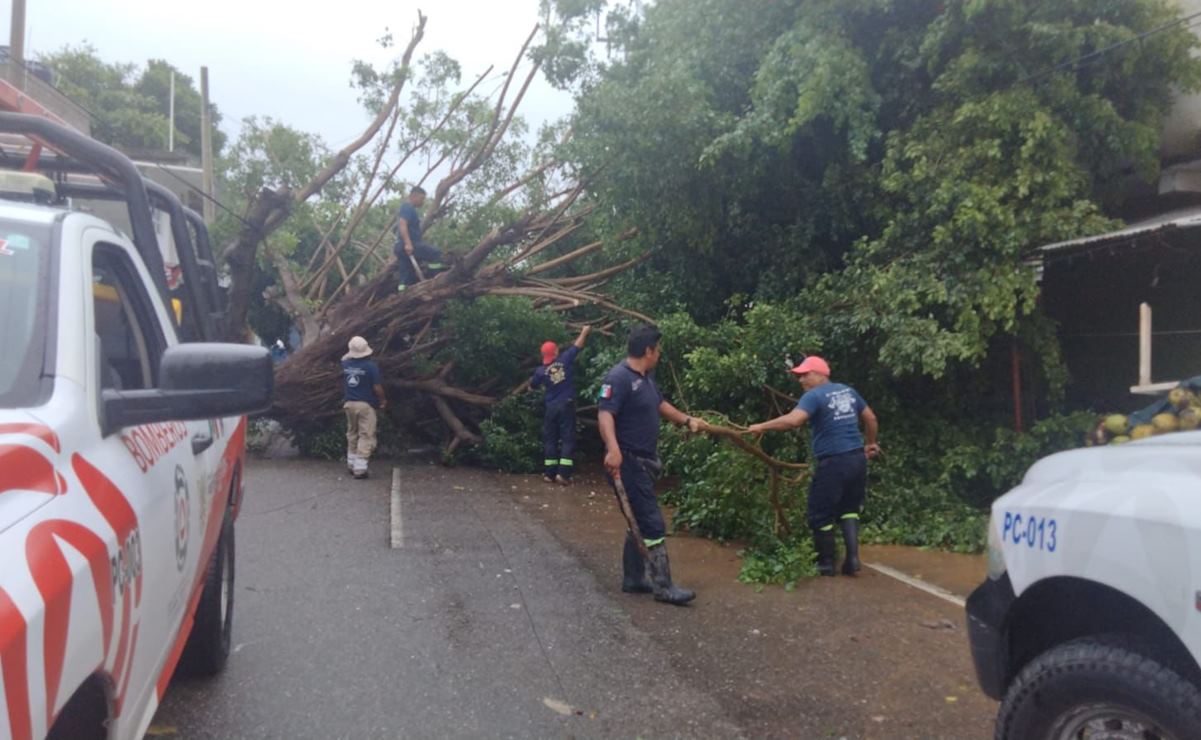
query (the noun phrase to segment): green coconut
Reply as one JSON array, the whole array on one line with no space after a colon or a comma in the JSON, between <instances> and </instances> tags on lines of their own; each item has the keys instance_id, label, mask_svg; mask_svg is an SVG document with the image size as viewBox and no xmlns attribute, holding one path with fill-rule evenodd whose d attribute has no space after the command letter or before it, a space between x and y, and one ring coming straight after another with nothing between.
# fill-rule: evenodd
<instances>
[{"instance_id":1,"label":"green coconut","mask_svg":"<svg viewBox=\"0 0 1201 740\"><path fill-rule=\"evenodd\" d=\"M1125 434L1129 425L1129 420L1125 415L1119 414L1112 414L1105 417L1102 425L1106 432L1112 435L1121 435Z\"/></svg>"},{"instance_id":2,"label":"green coconut","mask_svg":"<svg viewBox=\"0 0 1201 740\"><path fill-rule=\"evenodd\" d=\"M1150 424L1141 424L1134 427L1129 435L1132 440L1138 440L1150 437L1155 433L1155 427Z\"/></svg>"},{"instance_id":3,"label":"green coconut","mask_svg":"<svg viewBox=\"0 0 1201 740\"><path fill-rule=\"evenodd\" d=\"M1177 409L1183 409L1187 407L1192 403L1196 401L1196 397L1186 388L1177 387L1171 390L1168 395L1169 403Z\"/></svg>"},{"instance_id":4,"label":"green coconut","mask_svg":"<svg viewBox=\"0 0 1201 740\"><path fill-rule=\"evenodd\" d=\"M1165 412L1157 415L1152 420L1152 425L1156 434L1163 434L1178 431L1180 426L1178 418L1174 414Z\"/></svg>"},{"instance_id":5,"label":"green coconut","mask_svg":"<svg viewBox=\"0 0 1201 740\"><path fill-rule=\"evenodd\" d=\"M1109 445L1117 445L1124 444L1131 441L1131 437L1127 435L1120 435L1115 437L1110 441Z\"/></svg>"}]
</instances>

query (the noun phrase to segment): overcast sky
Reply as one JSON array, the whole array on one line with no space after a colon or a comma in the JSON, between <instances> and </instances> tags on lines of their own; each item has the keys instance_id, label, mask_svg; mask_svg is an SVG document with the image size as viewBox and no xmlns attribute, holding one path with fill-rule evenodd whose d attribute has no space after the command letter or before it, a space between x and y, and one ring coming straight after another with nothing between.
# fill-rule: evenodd
<instances>
[{"instance_id":1,"label":"overcast sky","mask_svg":"<svg viewBox=\"0 0 1201 740\"><path fill-rule=\"evenodd\" d=\"M197 2L167 2L156 0L27 0L27 58L88 41L105 61L144 63L147 59L162 58L198 80L201 65L209 67L210 95L224 116L223 129L233 137L243 116L269 115L299 129L320 134L332 147L347 143L361 131L367 121L349 84L352 60L365 59L381 67L405 48L419 7L430 17L417 55L443 49L462 64L464 81L472 79L491 64L505 69L538 19L538 0L341 0L326 3L271 0L201 0ZM565 116L571 111L571 99L539 79L529 92L522 110L533 131L543 122ZM387 53L375 43L388 26L393 32L397 46ZM11 24L10 5L6 2L0 43L9 43Z\"/></svg>"}]
</instances>

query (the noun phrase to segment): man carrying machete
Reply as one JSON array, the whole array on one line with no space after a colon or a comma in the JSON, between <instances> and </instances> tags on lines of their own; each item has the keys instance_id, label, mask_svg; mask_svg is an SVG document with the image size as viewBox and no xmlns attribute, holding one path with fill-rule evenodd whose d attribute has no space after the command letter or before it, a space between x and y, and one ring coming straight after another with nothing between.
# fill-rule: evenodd
<instances>
[{"instance_id":1,"label":"man carrying machete","mask_svg":"<svg viewBox=\"0 0 1201 740\"><path fill-rule=\"evenodd\" d=\"M623 592L653 593L655 600L683 606L695 598L695 592L675 585L672 581L665 543L665 523L654 492L654 479L662 468L657 452L660 418L695 429L697 422L664 399L655 382L653 373L661 355L661 334L655 326L639 325L630 332L627 345L627 358L612 368L605 377L600 393L598 417L600 433L606 448L604 463L607 474L630 525L623 551Z\"/></svg>"}]
</instances>

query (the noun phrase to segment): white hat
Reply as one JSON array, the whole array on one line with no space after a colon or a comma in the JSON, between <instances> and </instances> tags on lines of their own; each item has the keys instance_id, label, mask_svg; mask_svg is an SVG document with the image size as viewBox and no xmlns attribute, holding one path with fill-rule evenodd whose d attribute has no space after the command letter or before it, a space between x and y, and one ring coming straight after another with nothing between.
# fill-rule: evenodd
<instances>
[{"instance_id":1,"label":"white hat","mask_svg":"<svg viewBox=\"0 0 1201 740\"><path fill-rule=\"evenodd\" d=\"M348 342L348 352L343 356L342 360L359 359L365 357L370 356L373 352L366 339L360 336L355 336Z\"/></svg>"}]
</instances>

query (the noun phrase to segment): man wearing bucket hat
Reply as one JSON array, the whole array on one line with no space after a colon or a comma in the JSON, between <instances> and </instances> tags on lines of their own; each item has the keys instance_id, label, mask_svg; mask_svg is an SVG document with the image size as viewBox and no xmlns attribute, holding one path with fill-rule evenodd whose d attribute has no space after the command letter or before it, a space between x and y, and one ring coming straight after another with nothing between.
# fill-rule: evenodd
<instances>
[{"instance_id":1,"label":"man wearing bucket hat","mask_svg":"<svg viewBox=\"0 0 1201 740\"><path fill-rule=\"evenodd\" d=\"M368 461L376 446L377 409L386 408L387 402L378 365L369 358L373 352L366 339L356 335L348 342L348 350L341 360L344 390L344 409L347 420L347 466L355 479L368 478Z\"/></svg>"},{"instance_id":2,"label":"man wearing bucket hat","mask_svg":"<svg viewBox=\"0 0 1201 740\"><path fill-rule=\"evenodd\" d=\"M545 406L543 430L544 462L544 480L566 485L571 482L574 468L575 426L575 403L574 364L578 354L584 346L592 327L585 325L574 343L560 354L557 344L552 341L544 342L541 347L542 364L535 372L530 384L531 388L546 387L544 400Z\"/></svg>"},{"instance_id":3,"label":"man wearing bucket hat","mask_svg":"<svg viewBox=\"0 0 1201 740\"><path fill-rule=\"evenodd\" d=\"M785 415L748 427L751 433L797 429L807 422L811 424L814 465L808 501L808 516L818 555L818 571L825 576L835 576L836 524L841 527L847 552L841 572L853 576L860 568L858 553L859 518L866 494L867 460L876 457L881 451L877 443L878 423L875 414L855 389L845 384L831 382L829 364L821 357L811 356L792 369L805 391L794 410Z\"/></svg>"}]
</instances>

